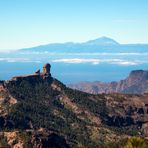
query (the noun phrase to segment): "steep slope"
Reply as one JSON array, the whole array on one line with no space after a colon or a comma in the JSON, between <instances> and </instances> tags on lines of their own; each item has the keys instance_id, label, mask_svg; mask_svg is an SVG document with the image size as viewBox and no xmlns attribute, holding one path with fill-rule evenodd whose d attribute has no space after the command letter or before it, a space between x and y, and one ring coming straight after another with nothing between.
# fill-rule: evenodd
<instances>
[{"instance_id":1,"label":"steep slope","mask_svg":"<svg viewBox=\"0 0 148 148\"><path fill-rule=\"evenodd\" d=\"M135 70L137 71L132 71L128 77L124 80L122 80L118 82L105 83L101 82L82 82L77 84L73 84L69 85L69 87L75 89L80 90L85 92L94 94L103 93L110 93L114 92L123 93L132 93L136 94L148 93L148 71L146 70Z\"/></svg>"},{"instance_id":2,"label":"steep slope","mask_svg":"<svg viewBox=\"0 0 148 148\"><path fill-rule=\"evenodd\" d=\"M1 128L0 138L4 145L8 145L13 147L20 144L23 147L34 147L38 146L45 147L95 147L104 147L110 144L114 147L114 143L131 136L140 136L146 138L148 135L148 95L134 95L112 94L93 95L70 89L50 75L50 65L46 64L43 69L43 72L38 71L34 74L25 76L14 77L8 81L0 81L0 130Z\"/></svg>"}]
</instances>

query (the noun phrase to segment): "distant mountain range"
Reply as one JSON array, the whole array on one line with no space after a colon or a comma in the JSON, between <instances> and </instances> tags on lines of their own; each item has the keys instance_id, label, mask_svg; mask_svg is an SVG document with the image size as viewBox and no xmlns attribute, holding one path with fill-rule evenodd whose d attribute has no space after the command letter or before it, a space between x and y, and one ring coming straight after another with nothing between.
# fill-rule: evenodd
<instances>
[{"instance_id":1,"label":"distant mountain range","mask_svg":"<svg viewBox=\"0 0 148 148\"><path fill-rule=\"evenodd\" d=\"M111 93L115 92L120 93L135 93L133 94L140 93L148 93L148 70L144 71L145 70L135 70L137 71L132 71L129 76L125 79L118 82L105 83L101 82L82 82L75 84L68 85L70 86L68 87L75 89L90 93L94 94L105 93Z\"/></svg>"},{"instance_id":2,"label":"distant mountain range","mask_svg":"<svg viewBox=\"0 0 148 148\"><path fill-rule=\"evenodd\" d=\"M125 51L132 52L143 52L148 51L148 44L121 44L114 40L110 38L106 37L102 37L100 38L99 38L85 42L81 43L75 43L71 42L63 43L54 43L45 45L37 46L36 47L20 49L19 51L40 52L46 52L44 51L53 52L104 52L104 50L108 51L117 52L121 52Z\"/></svg>"}]
</instances>

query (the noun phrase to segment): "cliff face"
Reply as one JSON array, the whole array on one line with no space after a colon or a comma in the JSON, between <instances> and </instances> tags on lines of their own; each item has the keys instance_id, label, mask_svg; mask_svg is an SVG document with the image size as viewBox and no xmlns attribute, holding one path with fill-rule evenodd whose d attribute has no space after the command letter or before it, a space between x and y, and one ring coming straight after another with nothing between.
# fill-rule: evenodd
<instances>
[{"instance_id":1,"label":"cliff face","mask_svg":"<svg viewBox=\"0 0 148 148\"><path fill-rule=\"evenodd\" d=\"M101 82L82 82L77 84L73 84L69 85L70 88L77 89L86 92L94 94L103 93L111 93L115 92L120 93L132 93L136 94L148 93L148 71L140 70L135 70L137 71L132 71L128 77L124 80L122 80L118 82L105 83Z\"/></svg>"},{"instance_id":2,"label":"cliff face","mask_svg":"<svg viewBox=\"0 0 148 148\"><path fill-rule=\"evenodd\" d=\"M116 92L132 93L148 93L148 71L138 70L134 71L132 71L127 79L123 80L118 83L116 88Z\"/></svg>"},{"instance_id":3,"label":"cliff face","mask_svg":"<svg viewBox=\"0 0 148 148\"><path fill-rule=\"evenodd\" d=\"M51 76L49 64L47 70L44 66L43 74L38 71L32 75L22 76L13 78L9 81L2 81L0 84L4 88L0 90L0 128L2 132L0 132L0 145L7 147L9 146L14 147L18 146L23 147L39 147L43 148L50 147L87 147L100 147L107 146L107 144L111 142L113 147L115 147L113 143L132 136L139 136L145 139L148 137L148 94L138 95L115 94L117 93L94 95L85 93L68 88L63 84Z\"/></svg>"}]
</instances>

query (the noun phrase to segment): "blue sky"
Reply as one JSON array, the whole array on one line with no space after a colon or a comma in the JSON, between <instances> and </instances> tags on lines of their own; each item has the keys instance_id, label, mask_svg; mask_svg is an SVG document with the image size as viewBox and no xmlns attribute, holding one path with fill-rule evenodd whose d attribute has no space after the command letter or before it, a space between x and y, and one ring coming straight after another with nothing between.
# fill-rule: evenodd
<instances>
[{"instance_id":1,"label":"blue sky","mask_svg":"<svg viewBox=\"0 0 148 148\"><path fill-rule=\"evenodd\" d=\"M0 0L0 50L12 49L16 49L26 47L30 47L38 45L59 42L67 42L72 41L77 42L81 42L97 38L102 36L106 36L114 39L121 43L148 43L148 0Z\"/></svg>"}]
</instances>

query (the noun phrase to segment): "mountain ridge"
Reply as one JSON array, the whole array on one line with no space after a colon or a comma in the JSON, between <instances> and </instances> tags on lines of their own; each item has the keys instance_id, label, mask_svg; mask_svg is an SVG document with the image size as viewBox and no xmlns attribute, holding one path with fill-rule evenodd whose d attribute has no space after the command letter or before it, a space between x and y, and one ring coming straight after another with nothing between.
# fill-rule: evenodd
<instances>
[{"instance_id":1,"label":"mountain ridge","mask_svg":"<svg viewBox=\"0 0 148 148\"><path fill-rule=\"evenodd\" d=\"M100 82L94 81L96 82L81 82L76 84L72 84L68 86L71 88L76 89L89 93L97 94L100 93L115 93L113 92L120 93L148 93L148 70L132 70L129 75L126 79L118 81L119 82L114 81L109 83Z\"/></svg>"},{"instance_id":2,"label":"mountain ridge","mask_svg":"<svg viewBox=\"0 0 148 148\"><path fill-rule=\"evenodd\" d=\"M120 143L126 145L129 137L136 136L140 136L144 142L148 135L148 120L147 116L148 112L148 105L147 94L140 95L116 94L117 93L108 94L94 95L75 90L68 88L62 83L55 78L53 78L50 72L51 64L46 64L43 68L43 72L37 71L33 74L22 76L16 76L7 81L0 81L0 128L2 132L0 134L0 145L2 139L3 145L14 147L21 144L21 147L35 147L48 148L49 146L62 148L73 147L109 147L113 148ZM124 140L124 144L120 142Z\"/></svg>"},{"instance_id":3,"label":"mountain ridge","mask_svg":"<svg viewBox=\"0 0 148 148\"><path fill-rule=\"evenodd\" d=\"M114 45L112 46L116 45L120 45L119 43L112 39L107 37L101 37L93 40L91 40L84 42L79 43L75 42L71 42L57 43L52 43L44 45L41 45L33 47L21 49L17 50L20 51L34 50L37 51L35 50L40 50L40 48L43 50L45 50L45 48L57 48L70 47L75 46L73 47L82 46L107 46ZM48 49L47 50L48 52Z\"/></svg>"}]
</instances>

